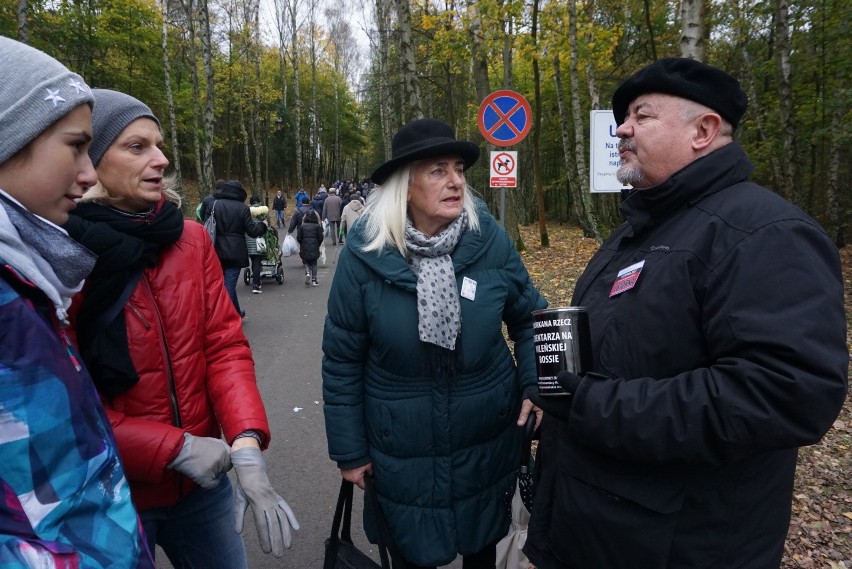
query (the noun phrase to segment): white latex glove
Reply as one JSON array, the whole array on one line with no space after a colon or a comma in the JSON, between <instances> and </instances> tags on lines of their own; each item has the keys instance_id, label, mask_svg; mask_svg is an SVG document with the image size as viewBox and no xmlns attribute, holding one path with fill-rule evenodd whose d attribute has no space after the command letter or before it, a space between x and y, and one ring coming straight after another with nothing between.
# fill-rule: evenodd
<instances>
[{"instance_id":1,"label":"white latex glove","mask_svg":"<svg viewBox=\"0 0 852 569\"><path fill-rule=\"evenodd\" d=\"M246 508L251 506L262 550L266 553L272 552L275 557L280 557L291 544L291 528L298 531L299 525L289 505L272 487L267 474L265 461L259 449L249 446L231 452L231 459L237 475L237 483L235 487L235 529L238 533L242 532Z\"/></svg>"},{"instance_id":2,"label":"white latex glove","mask_svg":"<svg viewBox=\"0 0 852 569\"><path fill-rule=\"evenodd\" d=\"M220 482L218 478L220 474L231 469L230 448L223 440L209 437L197 437L184 432L184 444L179 454L167 467L178 471L191 479L203 488L208 489L216 487Z\"/></svg>"}]
</instances>

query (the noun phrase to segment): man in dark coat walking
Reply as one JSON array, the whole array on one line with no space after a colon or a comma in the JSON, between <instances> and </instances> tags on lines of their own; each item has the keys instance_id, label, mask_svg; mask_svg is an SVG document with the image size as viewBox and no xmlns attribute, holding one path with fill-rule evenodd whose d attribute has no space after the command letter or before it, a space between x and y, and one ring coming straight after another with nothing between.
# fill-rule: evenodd
<instances>
[{"instance_id":1,"label":"man in dark coat walking","mask_svg":"<svg viewBox=\"0 0 852 569\"><path fill-rule=\"evenodd\" d=\"M605 241L576 284L572 304L589 308L593 360L587 375L560 372L558 379L569 395L537 397L546 414L539 451L540 479L524 550L537 569L721 569L766 569L780 567L789 522L798 447L817 443L836 419L846 394L848 357L840 262L835 244L813 219L769 190L745 181L754 168L732 136L748 101L737 80L719 69L692 60L671 58L655 62L627 79L612 96L621 162L617 179L636 188L621 206L626 222Z\"/></svg>"},{"instance_id":2,"label":"man in dark coat walking","mask_svg":"<svg viewBox=\"0 0 852 569\"><path fill-rule=\"evenodd\" d=\"M281 190L278 190L273 200L272 208L276 213L276 227L279 228L283 227L285 225L284 212L286 208L286 198L283 194Z\"/></svg>"},{"instance_id":3,"label":"man in dark coat walking","mask_svg":"<svg viewBox=\"0 0 852 569\"><path fill-rule=\"evenodd\" d=\"M328 197L324 200L321 219L328 221L329 227L329 231L331 235L333 245L337 245L339 241L339 235L342 210L342 205L341 198L337 195L337 190L332 188Z\"/></svg>"}]
</instances>

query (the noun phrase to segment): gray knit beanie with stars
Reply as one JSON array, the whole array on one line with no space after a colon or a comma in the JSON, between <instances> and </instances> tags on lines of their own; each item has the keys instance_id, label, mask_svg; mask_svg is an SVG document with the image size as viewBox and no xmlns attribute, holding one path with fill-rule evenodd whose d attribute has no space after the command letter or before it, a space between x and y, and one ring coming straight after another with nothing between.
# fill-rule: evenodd
<instances>
[{"instance_id":1,"label":"gray knit beanie with stars","mask_svg":"<svg viewBox=\"0 0 852 569\"><path fill-rule=\"evenodd\" d=\"M132 96L116 91L104 89L94 89L95 108L93 112L93 139L89 148L88 153L94 166L98 165L103 156L122 131L131 123L140 118L150 118L160 126L159 121L148 106Z\"/></svg>"},{"instance_id":2,"label":"gray knit beanie with stars","mask_svg":"<svg viewBox=\"0 0 852 569\"><path fill-rule=\"evenodd\" d=\"M52 57L34 48L6 37L0 37L0 116L0 163L5 162L28 144L49 127L82 103L93 104L92 92L80 76L72 72Z\"/></svg>"}]
</instances>

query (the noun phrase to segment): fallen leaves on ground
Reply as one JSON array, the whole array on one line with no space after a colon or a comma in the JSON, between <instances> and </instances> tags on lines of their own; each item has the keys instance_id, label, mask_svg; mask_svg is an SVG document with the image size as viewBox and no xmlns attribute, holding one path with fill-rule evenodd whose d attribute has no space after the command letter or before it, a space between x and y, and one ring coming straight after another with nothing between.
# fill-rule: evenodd
<instances>
[{"instance_id":1,"label":"fallen leaves on ground","mask_svg":"<svg viewBox=\"0 0 852 569\"><path fill-rule=\"evenodd\" d=\"M838 419L820 443L800 450L796 477L791 520L782 569L852 569L852 470L852 404L848 398ZM575 283L599 245L594 239L584 238L578 228L559 225L548 225L549 247L541 248L537 225L521 226L520 231L527 249L522 255L526 266L534 282L551 306L569 306ZM851 314L850 305L852 298L852 246L840 250L846 290L847 314Z\"/></svg>"}]
</instances>

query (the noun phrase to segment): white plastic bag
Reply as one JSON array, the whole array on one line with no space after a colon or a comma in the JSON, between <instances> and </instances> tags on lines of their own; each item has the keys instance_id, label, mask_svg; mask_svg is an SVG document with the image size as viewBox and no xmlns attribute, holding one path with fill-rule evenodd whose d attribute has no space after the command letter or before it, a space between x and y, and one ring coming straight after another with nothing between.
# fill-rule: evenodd
<instances>
[{"instance_id":1,"label":"white plastic bag","mask_svg":"<svg viewBox=\"0 0 852 569\"><path fill-rule=\"evenodd\" d=\"M292 234L287 234L282 243L281 252L283 256L288 257L299 252L299 245L295 238L294 238Z\"/></svg>"},{"instance_id":2,"label":"white plastic bag","mask_svg":"<svg viewBox=\"0 0 852 569\"><path fill-rule=\"evenodd\" d=\"M265 253L267 249L267 245L266 238L264 237L259 237L257 238L256 239L256 247L258 254Z\"/></svg>"},{"instance_id":3,"label":"white plastic bag","mask_svg":"<svg viewBox=\"0 0 852 569\"><path fill-rule=\"evenodd\" d=\"M326 247L324 242L320 247L320 255L318 259L318 263L323 266L326 266L327 264Z\"/></svg>"},{"instance_id":4,"label":"white plastic bag","mask_svg":"<svg viewBox=\"0 0 852 569\"><path fill-rule=\"evenodd\" d=\"M329 234L329 222L326 218L322 221L323 231L323 236L328 238Z\"/></svg>"}]
</instances>

